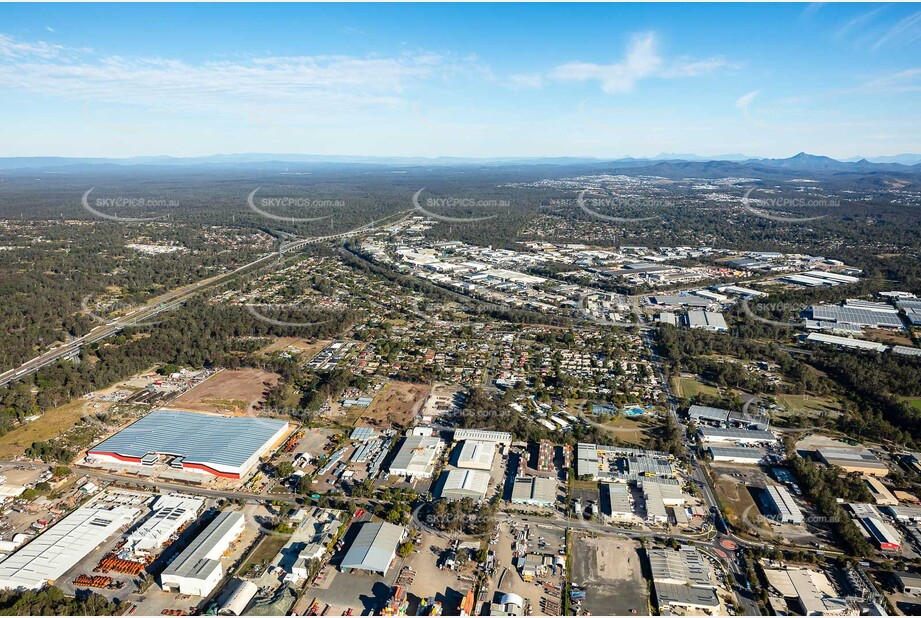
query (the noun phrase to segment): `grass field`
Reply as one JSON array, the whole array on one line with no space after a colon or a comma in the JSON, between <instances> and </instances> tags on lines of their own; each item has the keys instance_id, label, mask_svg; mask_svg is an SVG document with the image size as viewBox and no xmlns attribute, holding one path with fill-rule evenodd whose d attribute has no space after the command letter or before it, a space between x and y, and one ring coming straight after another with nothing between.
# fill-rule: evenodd
<instances>
[{"instance_id":1,"label":"grass field","mask_svg":"<svg viewBox=\"0 0 921 618\"><path fill-rule=\"evenodd\" d=\"M799 414L806 416L835 416L842 411L835 401L830 399L812 396L788 394L781 394L774 396L785 409L786 413Z\"/></svg>"},{"instance_id":2,"label":"grass field","mask_svg":"<svg viewBox=\"0 0 921 618\"><path fill-rule=\"evenodd\" d=\"M724 508L724 514L729 523L738 528L745 528L741 521L742 516L749 507L753 507L757 508L753 499L744 483L741 483L730 477L722 475L718 475L715 490L721 501Z\"/></svg>"},{"instance_id":3,"label":"grass field","mask_svg":"<svg viewBox=\"0 0 921 618\"><path fill-rule=\"evenodd\" d=\"M252 550L245 563L240 566L239 573L246 573L250 565L262 563L267 564L274 558L290 538L290 536L274 534L270 534L263 537L256 548Z\"/></svg>"},{"instance_id":4,"label":"grass field","mask_svg":"<svg viewBox=\"0 0 921 618\"><path fill-rule=\"evenodd\" d=\"M98 411L90 408L82 398L48 411L35 420L15 429L0 437L0 458L12 458L20 456L34 442L47 441L62 434L75 426L86 413Z\"/></svg>"},{"instance_id":5,"label":"grass field","mask_svg":"<svg viewBox=\"0 0 921 618\"><path fill-rule=\"evenodd\" d=\"M691 398L700 393L712 396L719 396L718 388L705 384L696 378L677 377L672 379L672 388L676 396L686 398Z\"/></svg>"},{"instance_id":6,"label":"grass field","mask_svg":"<svg viewBox=\"0 0 921 618\"><path fill-rule=\"evenodd\" d=\"M644 446L648 438L647 428L654 426L649 424L644 420L634 420L622 417L603 424L610 432L613 435L620 440L636 446Z\"/></svg>"},{"instance_id":7,"label":"grass field","mask_svg":"<svg viewBox=\"0 0 921 618\"><path fill-rule=\"evenodd\" d=\"M915 410L921 411L921 397L908 397L903 399L909 406Z\"/></svg>"}]
</instances>

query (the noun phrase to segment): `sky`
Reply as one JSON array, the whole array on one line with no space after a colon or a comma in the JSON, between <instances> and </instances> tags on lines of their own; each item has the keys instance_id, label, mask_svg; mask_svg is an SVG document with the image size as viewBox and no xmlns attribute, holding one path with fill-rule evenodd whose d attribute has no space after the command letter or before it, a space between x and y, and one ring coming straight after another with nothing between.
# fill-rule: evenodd
<instances>
[{"instance_id":1,"label":"sky","mask_svg":"<svg viewBox=\"0 0 921 618\"><path fill-rule=\"evenodd\" d=\"M1 4L0 14L0 156L197 156L234 153L291 153L329 155L455 157L642 157L670 153L712 156L738 153L760 157L789 157L801 151L841 158L921 152L921 4L813 4L500 4L311 5L199 4Z\"/></svg>"}]
</instances>

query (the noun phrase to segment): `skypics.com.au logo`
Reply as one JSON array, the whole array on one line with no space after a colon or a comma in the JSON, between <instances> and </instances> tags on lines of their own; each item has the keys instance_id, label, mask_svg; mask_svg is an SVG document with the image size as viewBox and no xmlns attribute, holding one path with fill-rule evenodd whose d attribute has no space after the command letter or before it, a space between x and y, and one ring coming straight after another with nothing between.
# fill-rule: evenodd
<instances>
[{"instance_id":1,"label":"skypics.com.au logo","mask_svg":"<svg viewBox=\"0 0 921 618\"><path fill-rule=\"evenodd\" d=\"M578 196L576 202L580 210L597 219L613 223L628 223L648 221L660 219L659 215L643 216L624 216L620 214L606 214L600 210L610 211L616 213L622 213L633 212L637 210L643 210L669 208L675 206L672 201L662 198L652 196L648 197L642 196L620 196L606 197L586 195L591 189L583 189Z\"/></svg>"},{"instance_id":2,"label":"skypics.com.au logo","mask_svg":"<svg viewBox=\"0 0 921 618\"><path fill-rule=\"evenodd\" d=\"M748 189L742 198L742 206L747 212L760 218L776 222L791 224L811 222L823 219L828 215L822 215L807 217L798 217L777 215L752 207L754 203L778 210L790 210L812 208L835 207L840 206L840 202L834 199L822 198L815 199L779 197L775 198L752 198L752 194L756 191L756 186Z\"/></svg>"},{"instance_id":3,"label":"skypics.com.au logo","mask_svg":"<svg viewBox=\"0 0 921 618\"><path fill-rule=\"evenodd\" d=\"M421 188L412 196L413 209L428 218L447 223L470 223L489 220L496 218L497 214L485 216L458 217L439 214L431 210L439 208L455 210L463 209L467 210L498 209L508 210L510 206L509 200L487 200L465 197L426 198L424 207L420 202L420 198L425 188Z\"/></svg>"},{"instance_id":4,"label":"skypics.com.au logo","mask_svg":"<svg viewBox=\"0 0 921 618\"><path fill-rule=\"evenodd\" d=\"M281 215L270 212L265 208L282 209L295 209L344 208L346 204L344 200L311 198L302 196L294 197L289 196L277 197L260 197L256 205L256 194L263 187L257 187L248 195L247 204L250 209L264 218L287 223L307 223L330 219L334 215L328 215L312 217L295 217L287 215Z\"/></svg>"},{"instance_id":5,"label":"skypics.com.au logo","mask_svg":"<svg viewBox=\"0 0 921 618\"><path fill-rule=\"evenodd\" d=\"M96 188L92 187L84 193L81 202L84 209L96 217L107 220L126 223L143 222L151 222L161 220L165 217L161 215L150 217L128 217L118 214L118 210L127 211L147 210L146 211L168 208L175 208L179 206L179 199L155 198L139 198L122 196L111 198L97 198L91 201L89 196Z\"/></svg>"}]
</instances>

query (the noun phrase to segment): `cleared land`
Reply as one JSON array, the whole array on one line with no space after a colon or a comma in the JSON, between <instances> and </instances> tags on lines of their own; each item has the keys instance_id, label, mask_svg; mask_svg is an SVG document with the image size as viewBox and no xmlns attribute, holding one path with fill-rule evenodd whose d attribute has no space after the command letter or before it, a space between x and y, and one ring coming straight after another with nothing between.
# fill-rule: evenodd
<instances>
[{"instance_id":1,"label":"cleared land","mask_svg":"<svg viewBox=\"0 0 921 618\"><path fill-rule=\"evenodd\" d=\"M648 615L647 586L643 579L638 541L604 536L596 538L583 534L576 534L574 538L574 550L572 558L572 583L587 590L583 608L595 615Z\"/></svg>"},{"instance_id":2,"label":"cleared land","mask_svg":"<svg viewBox=\"0 0 921 618\"><path fill-rule=\"evenodd\" d=\"M222 370L172 401L170 407L184 410L221 413L244 414L253 405L262 400L264 391L277 383L278 378L276 374L255 369L249 368L238 370Z\"/></svg>"},{"instance_id":3,"label":"cleared land","mask_svg":"<svg viewBox=\"0 0 921 618\"><path fill-rule=\"evenodd\" d=\"M302 354L303 360L310 360L319 352L330 344L333 340L329 339L323 340L310 340L292 337L284 337L278 339L264 348L259 353L266 354L288 350Z\"/></svg>"},{"instance_id":4,"label":"cleared land","mask_svg":"<svg viewBox=\"0 0 921 618\"><path fill-rule=\"evenodd\" d=\"M605 428L618 439L624 442L641 447L645 445L649 437L648 430L657 426L656 424L650 422L650 419L644 418L635 420L630 418L623 417L604 423Z\"/></svg>"},{"instance_id":5,"label":"cleared land","mask_svg":"<svg viewBox=\"0 0 921 618\"><path fill-rule=\"evenodd\" d=\"M691 398L698 394L704 394L714 396L718 396L719 392L717 388L706 384L702 382L698 379L693 377L677 377L672 379L672 388L676 396L686 398Z\"/></svg>"},{"instance_id":6,"label":"cleared land","mask_svg":"<svg viewBox=\"0 0 921 618\"><path fill-rule=\"evenodd\" d=\"M716 484L715 491L723 507L723 513L729 523L738 528L744 528L742 517L751 506L757 514L757 507L746 485L740 480L714 470L716 477Z\"/></svg>"},{"instance_id":7,"label":"cleared land","mask_svg":"<svg viewBox=\"0 0 921 618\"><path fill-rule=\"evenodd\" d=\"M805 395L785 394L773 395L785 409L785 414L797 414L809 417L819 416L822 417L833 417L839 415L841 410L837 403L831 399Z\"/></svg>"},{"instance_id":8,"label":"cleared land","mask_svg":"<svg viewBox=\"0 0 921 618\"><path fill-rule=\"evenodd\" d=\"M34 442L49 441L71 429L85 416L93 412L98 412L102 409L93 409L84 399L79 399L47 411L38 418L19 427L0 437L0 457L5 459L18 457Z\"/></svg>"},{"instance_id":9,"label":"cleared land","mask_svg":"<svg viewBox=\"0 0 921 618\"><path fill-rule=\"evenodd\" d=\"M350 410L349 419L356 409L361 411L359 417L363 422L380 427L388 427L393 426L408 427L417 414L426 398L431 390L430 386L401 382L389 382L374 399L368 409L354 408Z\"/></svg>"}]
</instances>

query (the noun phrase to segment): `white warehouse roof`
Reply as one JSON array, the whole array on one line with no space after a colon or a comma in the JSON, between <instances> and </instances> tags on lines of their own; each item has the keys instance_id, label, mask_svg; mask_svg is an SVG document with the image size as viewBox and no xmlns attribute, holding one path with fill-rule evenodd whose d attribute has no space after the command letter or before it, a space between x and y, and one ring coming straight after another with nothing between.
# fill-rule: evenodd
<instances>
[{"instance_id":1,"label":"white warehouse roof","mask_svg":"<svg viewBox=\"0 0 921 618\"><path fill-rule=\"evenodd\" d=\"M56 580L97 547L120 529L130 524L141 513L138 509L119 506L108 508L94 505L79 508L0 563L0 589L39 589L47 582Z\"/></svg>"},{"instance_id":2,"label":"white warehouse roof","mask_svg":"<svg viewBox=\"0 0 921 618\"><path fill-rule=\"evenodd\" d=\"M442 477L441 498L457 499L469 497L480 500L484 499L488 490L490 476L488 472L480 470L450 470L443 473Z\"/></svg>"},{"instance_id":3,"label":"white warehouse roof","mask_svg":"<svg viewBox=\"0 0 921 618\"><path fill-rule=\"evenodd\" d=\"M128 536L125 545L126 549L136 554L149 552L160 547L185 524L195 519L204 505L204 499L195 497L174 494L158 497L153 506L154 512Z\"/></svg>"},{"instance_id":4,"label":"white warehouse roof","mask_svg":"<svg viewBox=\"0 0 921 618\"><path fill-rule=\"evenodd\" d=\"M389 467L390 474L427 478L432 477L438 456L444 446L442 441L437 437L410 435L405 438Z\"/></svg>"},{"instance_id":5,"label":"white warehouse roof","mask_svg":"<svg viewBox=\"0 0 921 618\"><path fill-rule=\"evenodd\" d=\"M512 435L508 432L494 431L479 429L456 429L453 437L455 441L472 440L483 441L487 441L499 443L510 444L512 440Z\"/></svg>"},{"instance_id":6,"label":"white warehouse roof","mask_svg":"<svg viewBox=\"0 0 921 618\"><path fill-rule=\"evenodd\" d=\"M472 440L465 440L459 450L457 462L457 466L463 468L473 468L485 470L491 469L495 458L496 446L495 442Z\"/></svg>"}]
</instances>

